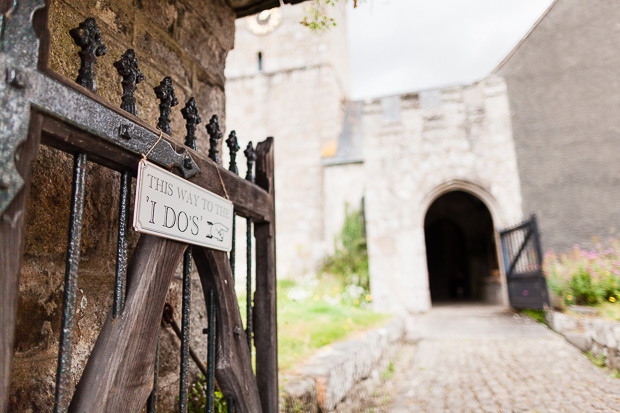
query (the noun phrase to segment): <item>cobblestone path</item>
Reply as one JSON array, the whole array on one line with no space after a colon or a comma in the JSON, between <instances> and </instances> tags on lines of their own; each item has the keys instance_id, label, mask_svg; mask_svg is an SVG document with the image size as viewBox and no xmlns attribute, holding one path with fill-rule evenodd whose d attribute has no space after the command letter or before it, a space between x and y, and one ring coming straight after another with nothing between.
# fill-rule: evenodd
<instances>
[{"instance_id":1,"label":"cobblestone path","mask_svg":"<svg viewBox=\"0 0 620 413\"><path fill-rule=\"evenodd\" d=\"M599 412L620 411L620 379L612 377L609 370L596 367L580 352L558 335L527 317L504 312L501 308L485 306L448 306L434 308L430 313L410 319L410 339L418 343L405 346L396 361L393 375L354 411L399 412Z\"/></svg>"}]
</instances>

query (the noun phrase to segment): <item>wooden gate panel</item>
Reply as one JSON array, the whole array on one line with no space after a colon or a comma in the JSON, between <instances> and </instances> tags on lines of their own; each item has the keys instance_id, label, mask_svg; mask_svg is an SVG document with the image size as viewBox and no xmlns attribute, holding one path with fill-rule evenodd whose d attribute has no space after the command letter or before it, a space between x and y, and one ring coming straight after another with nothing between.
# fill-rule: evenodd
<instances>
[{"instance_id":1,"label":"wooden gate panel","mask_svg":"<svg viewBox=\"0 0 620 413\"><path fill-rule=\"evenodd\" d=\"M228 398L233 397L236 402L236 407L242 412L262 412L258 390L252 369L251 357L238 305L230 264L226 253L193 246L193 256L200 278L205 299L205 303L209 303L209 291L213 291L217 303L216 324L217 328L216 339L216 365L215 376L224 396Z\"/></svg>"},{"instance_id":2,"label":"wooden gate panel","mask_svg":"<svg viewBox=\"0 0 620 413\"><path fill-rule=\"evenodd\" d=\"M0 412L5 412L8 394L13 353L19 284L20 267L24 245L26 205L27 205L32 162L37 156L40 134L41 118L31 113L29 133L26 141L18 150L16 158L16 167L18 172L24 179L26 183L5 211L0 216Z\"/></svg>"},{"instance_id":3,"label":"wooden gate panel","mask_svg":"<svg viewBox=\"0 0 620 413\"><path fill-rule=\"evenodd\" d=\"M257 258L256 275L256 285L254 315L255 325L256 367L256 375L261 398L263 412L276 412L278 405L278 391L277 334L276 300L275 231L275 222L273 218L270 222L255 223L256 251ZM261 142L257 147L258 158L256 169L256 183L270 194L272 203L275 198L274 177L274 163L273 138L268 138L265 142Z\"/></svg>"},{"instance_id":4,"label":"wooden gate panel","mask_svg":"<svg viewBox=\"0 0 620 413\"><path fill-rule=\"evenodd\" d=\"M124 310L119 318L113 319L112 308L109 312L77 387L69 411L81 412L92 411L139 411L145 404L153 385L153 362L155 358L156 343L166 297L172 278L188 245L178 242L142 234L129 265L127 277L127 293Z\"/></svg>"},{"instance_id":5,"label":"wooden gate panel","mask_svg":"<svg viewBox=\"0 0 620 413\"><path fill-rule=\"evenodd\" d=\"M180 145L134 116L102 100L92 91L46 69L48 51L45 46L38 57L38 41L32 28L33 16L39 26L37 32L43 34L42 44L47 44L46 13L33 13L44 4L39 0L21 0L10 19L2 19L2 41L14 45L8 51L0 50L0 70L7 73L7 81L0 84L0 101L7 110L0 113L0 179L0 208L2 212L0 226L1 311L0 370L0 411L6 411L13 342L19 268L23 246L24 216L31 161L36 155L40 135L44 143L118 171L127 176L135 173L139 158L148 151L150 160L170 170L174 169L193 183L232 200L236 213L254 223L257 243L257 283L253 315L257 353L257 379L253 375L251 359L251 331L247 341L242 327L229 260L225 253L202 248L194 248L194 255L205 294L214 292L217 310L217 334L210 334L209 339L217 337L217 360L216 373L221 389L231 405L233 401L239 411L278 411L275 251L275 218L273 176L273 142L271 138L258 145L257 185L221 168L217 159L205 159L188 146ZM151 393L158 333L166 295L173 275L187 246L177 242L142 235L134 252L128 271L124 310L117 306L118 317L114 319L111 308L80 380L70 406L71 411L140 411ZM122 279L117 275L115 297L123 293ZM28 124L32 133L26 145L14 153L25 138ZM66 411L66 401L57 399L56 411ZM187 399L187 386L181 390L181 411L186 409L182 401ZM213 151L221 134L218 128L211 143ZM251 281L248 288L249 310L251 316ZM186 365L181 367L181 376L188 375ZM59 370L58 378L71 367L67 366ZM181 340L188 340L189 334L183 333ZM184 308L184 332L187 327ZM190 302L183 297L184 307Z\"/></svg>"}]
</instances>

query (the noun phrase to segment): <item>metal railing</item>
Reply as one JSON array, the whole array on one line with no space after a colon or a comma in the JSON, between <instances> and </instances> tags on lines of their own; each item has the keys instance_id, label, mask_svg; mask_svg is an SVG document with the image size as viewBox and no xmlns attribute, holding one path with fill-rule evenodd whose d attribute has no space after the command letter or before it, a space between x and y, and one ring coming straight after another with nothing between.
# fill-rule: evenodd
<instances>
[{"instance_id":1,"label":"metal railing","mask_svg":"<svg viewBox=\"0 0 620 413\"><path fill-rule=\"evenodd\" d=\"M234 130L226 141L230 152L229 171L220 166L219 143L222 137L217 116L213 115L206 129L210 137L209 160L196 153L196 126L202 122L194 98L190 98L181 111L186 122L185 148L160 134L171 136L170 109L177 104L171 79L167 76L154 91L160 101L157 131L138 119L134 90L143 79L134 50L128 49L114 65L122 79L123 95L119 110L97 97L94 77L97 58L108 52L94 18L87 19L69 32L80 50L81 65L76 86L48 70L31 45L39 44L30 18L41 5L35 0L22 1L10 20L3 21L3 41L9 39L15 47L0 51L0 68L7 73L6 94L1 98L8 108L18 108L8 116L0 117L0 127L13 135L1 134L3 182L0 188L0 212L25 211L26 199L17 195L28 179L22 179L12 157L18 146L30 138L26 131L37 124L42 143L74 154L73 177L54 411L80 410L93 405L106 409L122 406L134 411L145 405L150 413L156 410L160 318L170 325L180 340L179 411L187 411L188 403L190 356L206 378L208 412L212 411L216 382L226 399L229 411L235 406L242 411L277 411L277 359L275 297L275 253L273 175L273 151L271 138L259 144L255 151L251 143L245 151L248 167L245 179L238 176L236 153L240 150ZM139 158L148 152L151 161L169 169L174 168L187 179L210 191L229 196L237 214L247 219L247 238L246 327L244 331L234 289L235 243L229 255L202 247L191 247L143 235L129 260L128 244L131 185ZM86 164L91 161L120 172L118 228L113 305L75 391L70 383L82 225L86 190ZM190 318L192 263L196 264L207 306L207 366L190 346ZM13 257L1 281L11 284L18 280L23 233L2 226L2 237L19 237L16 245L0 244L2 257ZM11 316L2 320L1 331L8 339L0 343L0 351L4 361L11 355L13 347L17 290L7 290L2 310ZM164 301L172 275L181 259L183 264L181 327L176 323L171 306ZM129 376L138 381L151 371L147 368L130 370L132 360L153 356L153 388L138 390L122 386ZM11 362L9 357L0 377L0 411L6 411ZM256 240L256 292L252 288L252 229ZM253 338L256 338L256 376L251 366ZM136 292L148 292L148 301ZM143 282L145 273L153 279ZM130 344L142 339L140 346Z\"/></svg>"}]
</instances>

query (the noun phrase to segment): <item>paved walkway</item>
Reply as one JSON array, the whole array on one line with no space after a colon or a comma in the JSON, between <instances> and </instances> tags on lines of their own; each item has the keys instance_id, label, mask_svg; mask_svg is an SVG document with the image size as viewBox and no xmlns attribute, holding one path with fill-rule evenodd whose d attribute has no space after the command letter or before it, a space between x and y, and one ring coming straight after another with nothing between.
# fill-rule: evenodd
<instances>
[{"instance_id":1,"label":"paved walkway","mask_svg":"<svg viewBox=\"0 0 620 413\"><path fill-rule=\"evenodd\" d=\"M459 412L463 411L488 412L601 412L620 411L620 379L611 377L609 370L597 368L579 351L544 326L526 317L508 313L497 307L468 305L437 307L425 315L412 318L410 322L410 336L417 344L405 346L395 364L393 375L368 399L363 402L361 411L394 412Z\"/></svg>"}]
</instances>

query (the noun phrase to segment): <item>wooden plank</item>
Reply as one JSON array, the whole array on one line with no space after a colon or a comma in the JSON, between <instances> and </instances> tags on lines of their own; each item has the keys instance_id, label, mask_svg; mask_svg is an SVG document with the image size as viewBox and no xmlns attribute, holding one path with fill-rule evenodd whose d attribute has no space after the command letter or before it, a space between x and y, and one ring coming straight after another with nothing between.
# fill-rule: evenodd
<instances>
[{"instance_id":1,"label":"wooden plank","mask_svg":"<svg viewBox=\"0 0 620 413\"><path fill-rule=\"evenodd\" d=\"M254 299L254 311L256 359L256 373L263 411L278 412L278 370L277 347L276 268L275 243L275 218L269 222L255 223L256 251L256 289ZM273 138L269 138L257 145L256 183L268 192L273 203L275 198Z\"/></svg>"},{"instance_id":2,"label":"wooden plank","mask_svg":"<svg viewBox=\"0 0 620 413\"><path fill-rule=\"evenodd\" d=\"M190 181L223 197L227 194L235 206L235 211L240 215L253 218L257 222L269 221L274 213L274 206L268 193L260 187L241 178L235 174L216 164L211 160L203 157L191 149L173 140L166 139L176 151L186 150L191 153L194 160L200 169L200 173L190 178ZM126 170L131 171L135 175L140 157L125 150L79 128L65 123L47 114L43 114L44 118L42 126L43 131L42 138L44 143L70 153L82 152L88 154L90 160L119 171ZM129 114L123 113L132 121L139 121L138 119ZM140 122L140 126L151 129L148 125L144 125ZM226 188L226 193L223 188L222 181ZM152 132L158 134L157 130Z\"/></svg>"},{"instance_id":3,"label":"wooden plank","mask_svg":"<svg viewBox=\"0 0 620 413\"><path fill-rule=\"evenodd\" d=\"M140 411L146 402L152 387L154 373L153 369L158 331L160 326L166 296L172 277L180 262L187 245L174 241L147 235L141 235L129 266L127 277L127 295L125 307L121 316L114 321L111 308L98 338L73 397L69 410L75 412L127 411L131 412Z\"/></svg>"},{"instance_id":4,"label":"wooden plank","mask_svg":"<svg viewBox=\"0 0 620 413\"><path fill-rule=\"evenodd\" d=\"M250 353L247 345L246 336L242 326L242 321L234 288L234 283L230 266L226 253L194 246L192 252L200 278L206 303L208 303L208 292L213 289L217 302L216 331L216 368L215 375L220 388L225 398L234 398L236 409L241 412L262 412L258 390L252 370ZM270 413L278 410L269 410Z\"/></svg>"},{"instance_id":5,"label":"wooden plank","mask_svg":"<svg viewBox=\"0 0 620 413\"><path fill-rule=\"evenodd\" d=\"M7 408L10 379L12 364L19 285L20 265L24 245L26 209L30 184L32 162L37 156L39 143L41 118L32 113L27 140L18 150L15 160L18 172L24 179L25 185L0 217L0 412L5 412Z\"/></svg>"}]
</instances>

